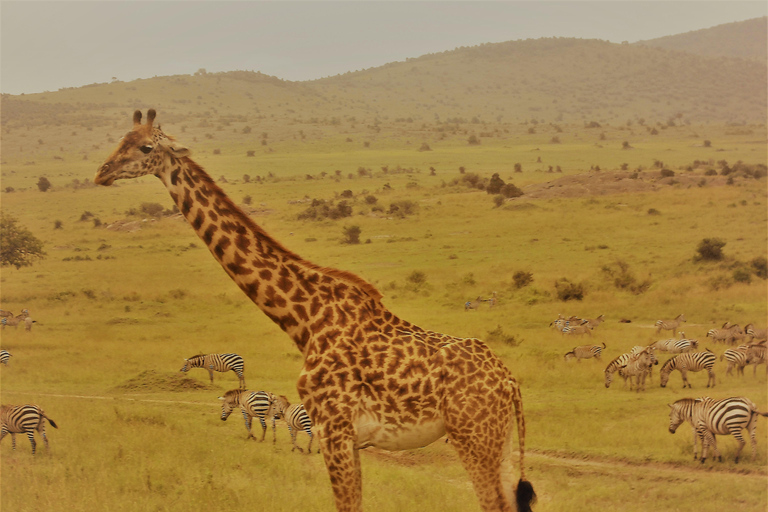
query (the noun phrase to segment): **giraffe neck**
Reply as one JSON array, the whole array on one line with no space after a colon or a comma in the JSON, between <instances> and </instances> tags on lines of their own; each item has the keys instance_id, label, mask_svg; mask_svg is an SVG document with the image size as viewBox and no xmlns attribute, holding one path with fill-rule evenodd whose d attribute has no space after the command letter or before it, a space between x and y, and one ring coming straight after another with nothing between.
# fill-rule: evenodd
<instances>
[{"instance_id":1,"label":"giraffe neck","mask_svg":"<svg viewBox=\"0 0 768 512\"><path fill-rule=\"evenodd\" d=\"M390 323L393 316L380 304L381 295L373 286L351 273L320 267L299 257L271 237L238 207L232 201L203 169L188 157L171 160L166 172L158 174L180 211L225 271L256 305L291 337L301 351L306 353L307 343L321 334L330 342L332 337L343 333L355 337L354 329L367 320L380 316Z\"/></svg>"}]
</instances>

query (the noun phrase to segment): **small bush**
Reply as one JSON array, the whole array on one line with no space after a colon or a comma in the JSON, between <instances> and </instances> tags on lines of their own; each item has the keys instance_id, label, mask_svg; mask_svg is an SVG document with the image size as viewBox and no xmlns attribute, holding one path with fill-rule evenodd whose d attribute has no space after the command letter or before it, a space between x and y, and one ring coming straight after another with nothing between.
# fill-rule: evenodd
<instances>
[{"instance_id":1,"label":"small bush","mask_svg":"<svg viewBox=\"0 0 768 512\"><path fill-rule=\"evenodd\" d=\"M491 331L487 331L487 336L486 341L493 343L494 342L500 342L513 347L518 346L523 340L518 338L514 335L504 333L503 328L499 325L497 325L497 328Z\"/></svg>"},{"instance_id":2,"label":"small bush","mask_svg":"<svg viewBox=\"0 0 768 512\"><path fill-rule=\"evenodd\" d=\"M406 281L410 284L417 286L417 287L426 284L427 280L427 275L423 272L414 270L411 274L406 277Z\"/></svg>"},{"instance_id":3,"label":"small bush","mask_svg":"<svg viewBox=\"0 0 768 512\"><path fill-rule=\"evenodd\" d=\"M344 236L341 243L348 244L360 244L360 238L361 228L358 226L354 225L343 228Z\"/></svg>"},{"instance_id":4,"label":"small bush","mask_svg":"<svg viewBox=\"0 0 768 512\"><path fill-rule=\"evenodd\" d=\"M660 170L660 175L662 178L667 177L673 177L675 176L675 172L669 169L665 168L664 168Z\"/></svg>"},{"instance_id":5,"label":"small bush","mask_svg":"<svg viewBox=\"0 0 768 512\"><path fill-rule=\"evenodd\" d=\"M529 285L533 282L533 274L529 272L521 271L517 271L513 276L513 281L515 288L519 289Z\"/></svg>"},{"instance_id":6,"label":"small bush","mask_svg":"<svg viewBox=\"0 0 768 512\"><path fill-rule=\"evenodd\" d=\"M165 209L161 204L157 203L152 203L144 202L141 206L141 211L145 214L154 217L161 217Z\"/></svg>"},{"instance_id":7,"label":"small bush","mask_svg":"<svg viewBox=\"0 0 768 512\"><path fill-rule=\"evenodd\" d=\"M727 243L717 238L704 238L699 244L697 248L697 260L714 261L718 261L723 259L722 249Z\"/></svg>"},{"instance_id":8,"label":"small bush","mask_svg":"<svg viewBox=\"0 0 768 512\"><path fill-rule=\"evenodd\" d=\"M40 177L37 183L37 187L41 192L45 192L49 189L50 189L52 185L50 181L45 177Z\"/></svg>"},{"instance_id":9,"label":"small bush","mask_svg":"<svg viewBox=\"0 0 768 512\"><path fill-rule=\"evenodd\" d=\"M562 278L555 282L555 286L557 294L559 300L563 301L576 300L582 300L585 293L583 284L578 284L570 282L567 278Z\"/></svg>"},{"instance_id":10,"label":"small bush","mask_svg":"<svg viewBox=\"0 0 768 512\"><path fill-rule=\"evenodd\" d=\"M647 213L649 214L647 215L660 215L660 213L658 210L654 208L650 208Z\"/></svg>"},{"instance_id":11,"label":"small bush","mask_svg":"<svg viewBox=\"0 0 768 512\"><path fill-rule=\"evenodd\" d=\"M61 229L63 228L63 224L61 220L56 220L54 224L54 229Z\"/></svg>"},{"instance_id":12,"label":"small bush","mask_svg":"<svg viewBox=\"0 0 768 512\"><path fill-rule=\"evenodd\" d=\"M762 279L768 279L768 258L761 256L759 256L750 261L750 266L752 270L756 276Z\"/></svg>"},{"instance_id":13,"label":"small bush","mask_svg":"<svg viewBox=\"0 0 768 512\"><path fill-rule=\"evenodd\" d=\"M732 274L733 280L737 282L744 283L748 284L751 283L752 276L750 270L745 267L739 267L734 270Z\"/></svg>"}]
</instances>

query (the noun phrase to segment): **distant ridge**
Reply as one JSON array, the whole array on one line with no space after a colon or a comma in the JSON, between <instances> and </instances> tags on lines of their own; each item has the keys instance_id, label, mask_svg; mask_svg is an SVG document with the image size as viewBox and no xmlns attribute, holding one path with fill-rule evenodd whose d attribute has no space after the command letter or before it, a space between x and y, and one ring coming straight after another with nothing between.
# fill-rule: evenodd
<instances>
[{"instance_id":1,"label":"distant ridge","mask_svg":"<svg viewBox=\"0 0 768 512\"><path fill-rule=\"evenodd\" d=\"M768 59L768 17L762 17L739 22L734 22L713 27L650 40L640 41L634 44L655 47L711 57L733 57L759 61L765 63Z\"/></svg>"}]
</instances>

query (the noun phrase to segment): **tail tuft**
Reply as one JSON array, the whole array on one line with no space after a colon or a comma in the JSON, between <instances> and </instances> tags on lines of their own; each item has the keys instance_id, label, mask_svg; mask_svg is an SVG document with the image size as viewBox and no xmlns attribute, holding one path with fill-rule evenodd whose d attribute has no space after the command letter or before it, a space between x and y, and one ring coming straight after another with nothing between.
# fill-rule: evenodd
<instances>
[{"instance_id":1,"label":"tail tuft","mask_svg":"<svg viewBox=\"0 0 768 512\"><path fill-rule=\"evenodd\" d=\"M516 494L517 508L519 512L532 512L531 505L536 502L536 495L531 483L526 480L520 479L517 486Z\"/></svg>"},{"instance_id":2,"label":"tail tuft","mask_svg":"<svg viewBox=\"0 0 768 512\"><path fill-rule=\"evenodd\" d=\"M54 421L49 418L47 418L51 426L58 429L58 427Z\"/></svg>"}]
</instances>

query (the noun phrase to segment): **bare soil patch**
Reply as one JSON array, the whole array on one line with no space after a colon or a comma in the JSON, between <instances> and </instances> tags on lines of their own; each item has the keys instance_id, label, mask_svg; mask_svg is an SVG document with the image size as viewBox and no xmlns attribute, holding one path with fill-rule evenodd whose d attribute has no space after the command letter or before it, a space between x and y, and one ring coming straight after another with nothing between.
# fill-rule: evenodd
<instances>
[{"instance_id":1,"label":"bare soil patch","mask_svg":"<svg viewBox=\"0 0 768 512\"><path fill-rule=\"evenodd\" d=\"M213 386L177 373L160 372L153 370L146 370L135 377L115 387L112 391L127 392L155 392L162 391L179 392L193 390L204 390L219 389Z\"/></svg>"}]
</instances>

